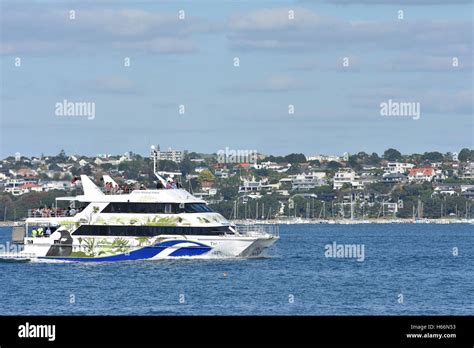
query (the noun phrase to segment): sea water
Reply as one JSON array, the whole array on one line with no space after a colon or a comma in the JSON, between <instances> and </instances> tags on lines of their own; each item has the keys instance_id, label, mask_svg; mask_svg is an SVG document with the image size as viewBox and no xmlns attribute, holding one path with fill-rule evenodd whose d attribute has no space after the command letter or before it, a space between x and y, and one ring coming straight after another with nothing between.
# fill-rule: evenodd
<instances>
[{"instance_id":1,"label":"sea water","mask_svg":"<svg viewBox=\"0 0 474 348\"><path fill-rule=\"evenodd\" d=\"M380 225L368 224L363 225L281 225L280 231L281 238L269 252L268 257L257 259L231 259L138 261L107 263L22 263L0 262L0 315L474 315L474 229L472 225L388 224ZM0 227L0 243L5 244L10 240L11 228Z\"/></svg>"}]
</instances>

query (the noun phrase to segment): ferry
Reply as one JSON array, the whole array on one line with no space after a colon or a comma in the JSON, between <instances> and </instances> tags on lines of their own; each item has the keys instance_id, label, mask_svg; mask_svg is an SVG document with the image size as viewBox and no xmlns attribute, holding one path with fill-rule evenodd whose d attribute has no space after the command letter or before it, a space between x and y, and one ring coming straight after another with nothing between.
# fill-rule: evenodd
<instances>
[{"instance_id":1,"label":"ferry","mask_svg":"<svg viewBox=\"0 0 474 348\"><path fill-rule=\"evenodd\" d=\"M31 210L23 227L14 227L14 234L21 234L22 251L0 254L1 259L66 261L77 262L111 262L116 261L191 258L223 258L230 257L245 258L262 257L266 249L271 247L279 238L277 225L235 225L218 213L214 212L203 200L197 198L182 188L141 189L125 193L105 193L87 175L80 175L84 194L70 197L58 197L56 201L69 201L69 206L78 207L62 211L46 212ZM113 186L117 185L110 176L104 176L104 181ZM157 174L164 187L170 181Z\"/></svg>"}]
</instances>

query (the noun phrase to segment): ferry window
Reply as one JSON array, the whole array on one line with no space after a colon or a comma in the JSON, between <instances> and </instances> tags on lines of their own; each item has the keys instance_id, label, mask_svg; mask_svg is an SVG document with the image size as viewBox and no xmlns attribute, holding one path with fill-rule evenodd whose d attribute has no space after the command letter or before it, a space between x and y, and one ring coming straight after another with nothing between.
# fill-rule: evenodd
<instances>
[{"instance_id":1,"label":"ferry window","mask_svg":"<svg viewBox=\"0 0 474 348\"><path fill-rule=\"evenodd\" d=\"M130 213L145 214L149 213L153 214L160 213L168 213L166 214L175 213L178 211L178 204L174 204L168 203L167 204L161 203L134 203L116 202L112 202L101 212L106 213Z\"/></svg>"},{"instance_id":2,"label":"ferry window","mask_svg":"<svg viewBox=\"0 0 474 348\"><path fill-rule=\"evenodd\" d=\"M208 212L212 212L212 208L211 210L206 204L202 203L189 203L185 205L185 209L186 213L197 213Z\"/></svg>"}]
</instances>

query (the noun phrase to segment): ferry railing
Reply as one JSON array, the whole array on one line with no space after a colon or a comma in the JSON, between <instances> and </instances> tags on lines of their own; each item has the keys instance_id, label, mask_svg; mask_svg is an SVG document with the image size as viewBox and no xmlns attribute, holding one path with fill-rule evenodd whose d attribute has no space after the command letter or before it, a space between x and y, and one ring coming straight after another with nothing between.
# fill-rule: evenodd
<instances>
[{"instance_id":1,"label":"ferry railing","mask_svg":"<svg viewBox=\"0 0 474 348\"><path fill-rule=\"evenodd\" d=\"M275 237L279 237L279 226L277 225L263 224L262 225L258 224L255 224L251 225L236 225L236 231L240 234L247 236L256 237L263 236L267 236L269 235Z\"/></svg>"},{"instance_id":2,"label":"ferry railing","mask_svg":"<svg viewBox=\"0 0 474 348\"><path fill-rule=\"evenodd\" d=\"M74 216L75 214L72 215L68 214L68 211L64 209L51 210L35 209L28 209L28 212L27 217L30 218L40 218L59 217L63 217Z\"/></svg>"}]
</instances>

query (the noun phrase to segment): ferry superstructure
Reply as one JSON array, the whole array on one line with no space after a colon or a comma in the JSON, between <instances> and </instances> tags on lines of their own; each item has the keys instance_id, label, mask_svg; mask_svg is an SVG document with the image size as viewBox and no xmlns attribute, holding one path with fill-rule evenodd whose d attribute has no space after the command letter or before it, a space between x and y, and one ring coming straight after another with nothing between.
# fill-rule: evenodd
<instances>
[{"instance_id":1,"label":"ferry superstructure","mask_svg":"<svg viewBox=\"0 0 474 348\"><path fill-rule=\"evenodd\" d=\"M184 189L135 190L126 194L104 194L86 175L81 175L84 195L56 198L65 201L74 201L84 205L84 209L72 216L34 216L28 217L24 226L26 234L23 240L24 249L14 255L0 255L9 258L91 262L102 262L136 260L150 260L174 258L259 257L263 254L264 250L273 245L279 238L276 226L255 225L237 226L231 223L220 214L211 210L204 201L197 198ZM49 229L47 234L32 236L32 228Z\"/></svg>"}]
</instances>

